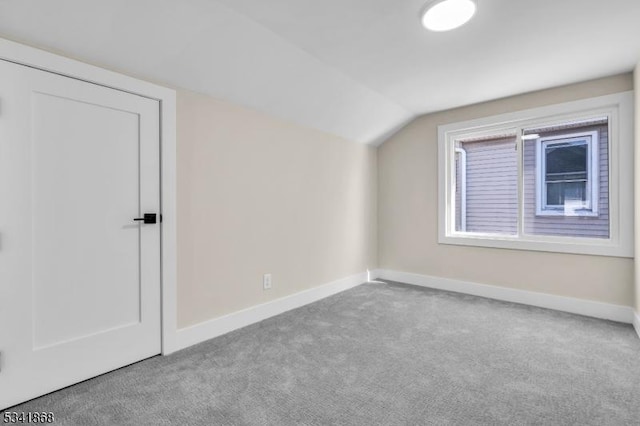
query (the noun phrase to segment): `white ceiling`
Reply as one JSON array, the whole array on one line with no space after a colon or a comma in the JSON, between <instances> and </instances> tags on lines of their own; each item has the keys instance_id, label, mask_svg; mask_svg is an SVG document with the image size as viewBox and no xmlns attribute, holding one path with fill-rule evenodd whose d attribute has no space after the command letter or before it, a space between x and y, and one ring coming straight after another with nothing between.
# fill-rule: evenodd
<instances>
[{"instance_id":1,"label":"white ceiling","mask_svg":"<svg viewBox=\"0 0 640 426\"><path fill-rule=\"evenodd\" d=\"M478 0L478 14L468 25L448 33L431 33L420 27L419 11L427 0L101 0L0 0L0 33L9 38L61 52L103 66L222 98L350 139L368 143L378 143L416 115L631 70L640 56L640 0Z\"/></svg>"}]
</instances>

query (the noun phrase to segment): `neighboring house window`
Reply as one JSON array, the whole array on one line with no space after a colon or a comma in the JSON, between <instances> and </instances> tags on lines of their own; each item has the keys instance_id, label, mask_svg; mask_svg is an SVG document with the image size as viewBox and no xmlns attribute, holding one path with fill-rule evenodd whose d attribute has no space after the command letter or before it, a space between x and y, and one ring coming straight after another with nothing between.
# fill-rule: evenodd
<instances>
[{"instance_id":1,"label":"neighboring house window","mask_svg":"<svg viewBox=\"0 0 640 426\"><path fill-rule=\"evenodd\" d=\"M537 142L537 187L536 214L540 215L589 216L598 216L599 169L598 132L593 131L582 134L573 134L539 138Z\"/></svg>"},{"instance_id":2,"label":"neighboring house window","mask_svg":"<svg viewBox=\"0 0 640 426\"><path fill-rule=\"evenodd\" d=\"M629 92L465 122L439 126L439 168L440 172L439 219L439 243L631 257L633 253L632 159L633 143L633 99Z\"/></svg>"}]
</instances>

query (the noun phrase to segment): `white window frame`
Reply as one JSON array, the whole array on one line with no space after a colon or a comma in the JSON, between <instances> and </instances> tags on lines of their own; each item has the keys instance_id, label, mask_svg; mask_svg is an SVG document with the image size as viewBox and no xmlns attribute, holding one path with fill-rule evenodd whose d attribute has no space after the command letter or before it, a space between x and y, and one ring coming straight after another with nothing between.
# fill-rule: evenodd
<instances>
[{"instance_id":1,"label":"white window frame","mask_svg":"<svg viewBox=\"0 0 640 426\"><path fill-rule=\"evenodd\" d=\"M634 104L633 91L620 93L504 114L456 123L445 124L438 127L439 209L439 243L444 244L596 255L633 258L634 254L633 227L633 196ZM608 118L609 225L609 238L592 238L532 235L524 233L524 214L522 136L525 129L557 126L569 122L591 121L595 118ZM455 231L455 140L512 132L516 134L516 148L520 154L518 158L518 232L514 235L475 233Z\"/></svg>"},{"instance_id":2,"label":"white window frame","mask_svg":"<svg viewBox=\"0 0 640 426\"><path fill-rule=\"evenodd\" d=\"M599 136L597 131L584 132L538 138L536 141L536 216L584 216L597 217L599 206ZM579 209L567 211L564 206L553 206L547 204L546 168L546 161L545 148L550 145L573 143L577 143L581 139L586 139L587 151L587 197L585 205L581 205Z\"/></svg>"}]
</instances>

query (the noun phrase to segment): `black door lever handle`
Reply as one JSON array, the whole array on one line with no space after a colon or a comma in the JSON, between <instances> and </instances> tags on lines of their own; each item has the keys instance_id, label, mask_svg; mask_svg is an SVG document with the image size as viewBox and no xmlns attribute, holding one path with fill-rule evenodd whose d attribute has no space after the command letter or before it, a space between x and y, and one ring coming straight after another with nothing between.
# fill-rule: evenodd
<instances>
[{"instance_id":1,"label":"black door lever handle","mask_svg":"<svg viewBox=\"0 0 640 426\"><path fill-rule=\"evenodd\" d=\"M143 223L148 224L153 224L157 223L157 215L154 213L145 213L144 216L145 217L137 218L132 219L135 221L143 221Z\"/></svg>"}]
</instances>

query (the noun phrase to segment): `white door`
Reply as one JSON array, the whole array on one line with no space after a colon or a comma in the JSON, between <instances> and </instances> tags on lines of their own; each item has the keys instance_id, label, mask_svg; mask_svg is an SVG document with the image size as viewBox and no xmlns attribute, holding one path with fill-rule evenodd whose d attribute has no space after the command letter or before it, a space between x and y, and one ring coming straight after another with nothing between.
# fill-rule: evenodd
<instances>
[{"instance_id":1,"label":"white door","mask_svg":"<svg viewBox=\"0 0 640 426\"><path fill-rule=\"evenodd\" d=\"M159 105L157 101L0 60L0 409L10 406L160 353L160 225L133 221L145 213L159 213Z\"/></svg>"}]
</instances>

